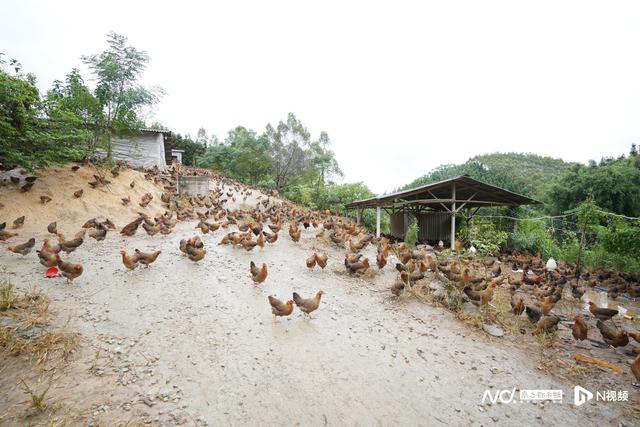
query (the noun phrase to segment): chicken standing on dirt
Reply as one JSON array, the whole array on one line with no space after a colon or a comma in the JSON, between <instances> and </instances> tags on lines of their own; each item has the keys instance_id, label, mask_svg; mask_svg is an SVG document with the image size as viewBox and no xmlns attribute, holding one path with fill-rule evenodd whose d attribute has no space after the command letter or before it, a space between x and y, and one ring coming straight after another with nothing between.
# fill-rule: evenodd
<instances>
[{"instance_id":1,"label":"chicken standing on dirt","mask_svg":"<svg viewBox=\"0 0 640 427\"><path fill-rule=\"evenodd\" d=\"M140 263L148 267L154 262L155 262L158 257L161 253L160 249L156 251L151 253L146 253L141 251L135 248L135 252L137 256Z\"/></svg>"},{"instance_id":2,"label":"chicken standing on dirt","mask_svg":"<svg viewBox=\"0 0 640 427\"><path fill-rule=\"evenodd\" d=\"M306 259L306 267L312 270L316 265L316 259L315 254L312 254L311 256Z\"/></svg>"},{"instance_id":3,"label":"chicken standing on dirt","mask_svg":"<svg viewBox=\"0 0 640 427\"><path fill-rule=\"evenodd\" d=\"M546 333L551 332L557 329L557 326L560 320L558 316L552 315L547 315L549 316L544 316L537 322L536 327L533 333L535 335L542 333Z\"/></svg>"},{"instance_id":4,"label":"chicken standing on dirt","mask_svg":"<svg viewBox=\"0 0 640 427\"><path fill-rule=\"evenodd\" d=\"M272 296L268 296L268 300L271 306L272 313L275 319L277 317L289 316L293 311L293 306L294 302L293 300L289 300L285 303L276 298Z\"/></svg>"},{"instance_id":5,"label":"chicken standing on dirt","mask_svg":"<svg viewBox=\"0 0 640 427\"><path fill-rule=\"evenodd\" d=\"M261 283L265 281L268 275L267 265L264 262L260 268L259 269L256 265L252 260L250 263L250 272L254 283Z\"/></svg>"},{"instance_id":6,"label":"chicken standing on dirt","mask_svg":"<svg viewBox=\"0 0 640 427\"><path fill-rule=\"evenodd\" d=\"M62 275L67 278L68 283L72 281L83 273L83 266L80 264L75 264L59 260L58 262L58 266Z\"/></svg>"},{"instance_id":7,"label":"chicken standing on dirt","mask_svg":"<svg viewBox=\"0 0 640 427\"><path fill-rule=\"evenodd\" d=\"M589 311L598 319L604 321L608 320L618 314L618 310L606 308L599 307L591 301L589 301Z\"/></svg>"},{"instance_id":8,"label":"chicken standing on dirt","mask_svg":"<svg viewBox=\"0 0 640 427\"><path fill-rule=\"evenodd\" d=\"M133 236L135 233L137 229L142 222L144 217L140 217L128 224L121 230L120 234L127 236Z\"/></svg>"},{"instance_id":9,"label":"chicken standing on dirt","mask_svg":"<svg viewBox=\"0 0 640 427\"><path fill-rule=\"evenodd\" d=\"M51 222L47 227L48 232L52 234L57 234L57 222Z\"/></svg>"},{"instance_id":10,"label":"chicken standing on dirt","mask_svg":"<svg viewBox=\"0 0 640 427\"><path fill-rule=\"evenodd\" d=\"M516 295L514 294L511 299L511 303L512 311L515 316L520 316L525 309L524 301L521 295L516 298Z\"/></svg>"},{"instance_id":11,"label":"chicken standing on dirt","mask_svg":"<svg viewBox=\"0 0 640 427\"><path fill-rule=\"evenodd\" d=\"M326 254L320 253L314 253L314 256L317 263L320 268L323 269L326 267L328 261L328 257Z\"/></svg>"},{"instance_id":12,"label":"chicken standing on dirt","mask_svg":"<svg viewBox=\"0 0 640 427\"><path fill-rule=\"evenodd\" d=\"M319 308L321 296L325 293L321 290L316 293L315 298L304 299L297 293L293 291L293 300L302 312L308 315Z\"/></svg>"},{"instance_id":13,"label":"chicken standing on dirt","mask_svg":"<svg viewBox=\"0 0 640 427\"><path fill-rule=\"evenodd\" d=\"M62 250L68 254L76 250L84 241L82 237L78 236L71 240L65 240L64 234L60 233L58 235L60 240L59 244Z\"/></svg>"},{"instance_id":14,"label":"chicken standing on dirt","mask_svg":"<svg viewBox=\"0 0 640 427\"><path fill-rule=\"evenodd\" d=\"M35 245L35 238L32 238L28 240L30 241L25 242L25 243L13 246L8 246L7 250L17 254L20 254L24 256L31 252L31 251Z\"/></svg>"},{"instance_id":15,"label":"chicken standing on dirt","mask_svg":"<svg viewBox=\"0 0 640 427\"><path fill-rule=\"evenodd\" d=\"M640 356L639 354L631 365L631 370L637 381L640 381Z\"/></svg>"},{"instance_id":16,"label":"chicken standing on dirt","mask_svg":"<svg viewBox=\"0 0 640 427\"><path fill-rule=\"evenodd\" d=\"M196 262L197 262L203 259L207 252L206 249L202 248L197 248L191 247L193 248L188 249L188 257L191 261Z\"/></svg>"},{"instance_id":17,"label":"chicken standing on dirt","mask_svg":"<svg viewBox=\"0 0 640 427\"><path fill-rule=\"evenodd\" d=\"M601 320L598 320L596 324L597 327L600 331L604 342L613 347L622 347L626 346L629 342L629 340L627 332L623 330L622 331L616 330L603 323Z\"/></svg>"},{"instance_id":18,"label":"chicken standing on dirt","mask_svg":"<svg viewBox=\"0 0 640 427\"><path fill-rule=\"evenodd\" d=\"M586 340L588 333L588 327L585 321L583 316L578 314L578 315L573 316L574 324L572 328L572 334L575 340L579 341Z\"/></svg>"},{"instance_id":19,"label":"chicken standing on dirt","mask_svg":"<svg viewBox=\"0 0 640 427\"><path fill-rule=\"evenodd\" d=\"M13 228L15 229L19 228L23 226L25 221L25 216L21 216L13 221Z\"/></svg>"},{"instance_id":20,"label":"chicken standing on dirt","mask_svg":"<svg viewBox=\"0 0 640 427\"><path fill-rule=\"evenodd\" d=\"M122 261L124 266L129 270L133 270L137 267L138 263L138 258L137 254L130 256L128 255L126 251L122 250L121 249L120 253L122 257Z\"/></svg>"}]
</instances>

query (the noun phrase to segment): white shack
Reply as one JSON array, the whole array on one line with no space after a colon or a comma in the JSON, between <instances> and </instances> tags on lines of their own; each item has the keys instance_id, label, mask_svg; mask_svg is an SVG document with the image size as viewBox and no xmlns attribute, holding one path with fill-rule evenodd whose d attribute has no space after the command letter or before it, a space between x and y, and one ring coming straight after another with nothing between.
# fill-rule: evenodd
<instances>
[{"instance_id":1,"label":"white shack","mask_svg":"<svg viewBox=\"0 0 640 427\"><path fill-rule=\"evenodd\" d=\"M125 137L113 138L111 142L112 146L112 156L115 161L123 161L133 167L138 167L151 168L155 166L161 169L167 168L167 152L171 153L170 145L171 131L156 129L140 129L137 134ZM102 152L97 155L106 156L106 152Z\"/></svg>"}]
</instances>

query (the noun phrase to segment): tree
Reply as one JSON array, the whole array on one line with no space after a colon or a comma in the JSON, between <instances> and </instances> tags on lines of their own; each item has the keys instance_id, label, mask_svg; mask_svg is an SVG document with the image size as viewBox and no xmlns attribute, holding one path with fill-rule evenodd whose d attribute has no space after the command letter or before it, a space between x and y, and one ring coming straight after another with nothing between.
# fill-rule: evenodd
<instances>
[{"instance_id":1,"label":"tree","mask_svg":"<svg viewBox=\"0 0 640 427\"><path fill-rule=\"evenodd\" d=\"M209 141L206 130L202 127L200 128L199 128L197 133L196 142L200 144L205 148L206 148Z\"/></svg>"},{"instance_id":2,"label":"tree","mask_svg":"<svg viewBox=\"0 0 640 427\"><path fill-rule=\"evenodd\" d=\"M55 105L50 108L43 101L36 86L35 75L23 73L20 63L13 59L9 61L8 68L2 54L0 54L0 159L6 167L18 165L30 168L40 167L80 157L79 144L86 135L78 125L81 121L74 113L66 111Z\"/></svg>"},{"instance_id":3,"label":"tree","mask_svg":"<svg viewBox=\"0 0 640 427\"><path fill-rule=\"evenodd\" d=\"M110 158L111 152L110 137L115 135L133 131L140 126L139 114L143 108L155 104L164 92L160 87L146 88L138 84L138 80L150 60L148 54L127 44L127 37L110 32L107 37L108 48L103 53L82 56L83 62L89 66L97 81L95 96L99 101L105 115L105 120L101 130L107 135L107 149Z\"/></svg>"},{"instance_id":4,"label":"tree","mask_svg":"<svg viewBox=\"0 0 640 427\"><path fill-rule=\"evenodd\" d=\"M268 124L265 133L266 137L270 144L273 161L273 178L276 190L281 191L291 184L292 178L301 176L309 161L307 149L310 143L310 135L306 128L296 117L293 113L289 113L286 122L280 121L276 128Z\"/></svg>"},{"instance_id":5,"label":"tree","mask_svg":"<svg viewBox=\"0 0 640 427\"><path fill-rule=\"evenodd\" d=\"M269 144L265 135L257 136L254 131L239 126L230 131L223 144L217 143L209 146L201 157L197 161L198 166L219 170L232 177L250 184L255 184L267 178L271 167L271 158L269 154Z\"/></svg>"},{"instance_id":6,"label":"tree","mask_svg":"<svg viewBox=\"0 0 640 427\"><path fill-rule=\"evenodd\" d=\"M72 69L66 78L64 83L58 80L54 81L53 86L47 93L45 103L48 116L53 123L67 129L64 137L84 144L84 156L92 156L99 142L101 126L104 122L104 116L98 99L94 96L86 85L78 69Z\"/></svg>"},{"instance_id":7,"label":"tree","mask_svg":"<svg viewBox=\"0 0 640 427\"><path fill-rule=\"evenodd\" d=\"M191 166L196 165L196 159L205 153L205 147L198 143L192 140L189 135L183 136L180 134L173 134L172 139L172 145L177 149L185 150L182 156L182 161L184 165Z\"/></svg>"}]
</instances>

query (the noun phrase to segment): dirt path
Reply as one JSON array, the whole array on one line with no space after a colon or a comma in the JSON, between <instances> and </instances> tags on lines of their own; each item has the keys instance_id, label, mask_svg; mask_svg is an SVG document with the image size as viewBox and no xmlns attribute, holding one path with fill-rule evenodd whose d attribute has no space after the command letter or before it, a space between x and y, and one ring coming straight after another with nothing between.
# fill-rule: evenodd
<instances>
[{"instance_id":1,"label":"dirt path","mask_svg":"<svg viewBox=\"0 0 640 427\"><path fill-rule=\"evenodd\" d=\"M492 425L617 425L622 420L621 407L614 404L587 404L576 409L572 404L572 384L561 383L536 369L534 359L513 348L507 340L493 339L460 323L447 311L404 298L392 300L384 290L397 276L389 265L372 279L351 278L342 273L343 252L315 239L313 229L303 231L301 243L293 243L284 229L277 243L248 253L241 249L216 245L227 229L203 236L208 253L202 263L194 264L178 252L179 239L196 235L195 222L179 223L172 235L148 237L141 229L133 238L122 238L114 232L102 243L90 239L70 258L85 265L85 274L71 285L60 279L44 279L35 252L24 258L0 250L0 265L6 266L8 277L22 290L34 283L49 295L60 323L69 321L67 328L80 332L84 338L83 348L69 374L57 379L50 397L62 406L60 418L83 419L83 425L113 424L115 420L145 420L154 424L221 425ZM516 387L527 389L564 389L564 403L481 405L483 391ZM273 321L266 296L290 297L292 290L309 297L321 288L325 291L321 307L309 321L298 310L289 318ZM119 249L163 250L159 260L150 268L126 272L119 259ZM14 384L17 374L0 377L0 388L10 391L0 401L0 412L14 412L24 398ZM316 247L329 253L330 263L325 270L308 271L303 260ZM262 286L253 286L248 269L249 260L268 263L270 276ZM370 259L375 259L372 248L366 249Z\"/></svg>"}]
</instances>

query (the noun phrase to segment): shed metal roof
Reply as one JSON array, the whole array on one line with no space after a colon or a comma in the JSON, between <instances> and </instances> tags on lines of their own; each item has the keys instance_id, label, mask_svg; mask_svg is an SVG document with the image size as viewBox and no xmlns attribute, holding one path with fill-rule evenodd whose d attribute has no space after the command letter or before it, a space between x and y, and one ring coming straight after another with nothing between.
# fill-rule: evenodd
<instances>
[{"instance_id":1,"label":"shed metal roof","mask_svg":"<svg viewBox=\"0 0 640 427\"><path fill-rule=\"evenodd\" d=\"M408 205L426 205L437 210L445 210L444 205L454 203L466 203L464 207L497 206L504 205L515 206L533 204L542 204L539 201L475 179L467 175L463 175L411 189L352 202L345 205L346 208L386 207ZM454 183L456 188L456 198L452 200L452 187Z\"/></svg>"}]
</instances>

